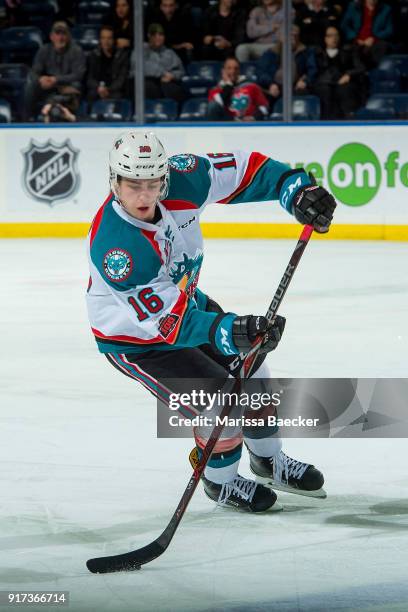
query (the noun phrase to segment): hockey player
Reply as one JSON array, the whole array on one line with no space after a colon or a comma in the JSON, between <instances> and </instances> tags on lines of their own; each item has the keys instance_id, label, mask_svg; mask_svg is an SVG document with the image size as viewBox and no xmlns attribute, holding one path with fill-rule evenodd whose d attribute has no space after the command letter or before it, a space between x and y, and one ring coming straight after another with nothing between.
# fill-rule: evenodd
<instances>
[{"instance_id":1,"label":"hockey player","mask_svg":"<svg viewBox=\"0 0 408 612\"><path fill-rule=\"evenodd\" d=\"M168 390L160 383L159 379L227 379L239 362L238 354L248 352L256 336L264 333L264 340L253 377L268 378L268 369L264 361L266 354L277 347L285 326L285 318L278 316L270 327L263 316L243 315L227 312L197 287L203 256L203 241L199 223L200 215L206 205L213 202L230 206L235 203L276 200L302 224L311 224L317 232L328 232L336 204L332 196L322 187L315 185L303 169L291 170L288 166L257 152L248 153L240 151L202 155L184 154L168 157L164 148L153 132L129 131L118 137L109 156L111 192L95 216L88 237L90 274L87 301L90 323L99 349L118 370L139 382L162 401L168 400ZM238 431L226 429L206 467L202 481L206 494L218 503L255 512L263 511L275 505L276 495L272 487L306 495L322 496L323 474L312 465L290 458L283 452L276 428L244 428ZM249 450L251 471L268 486L240 476L237 471L244 440ZM208 439L207 431L196 428L195 436L198 453Z\"/></svg>"}]
</instances>

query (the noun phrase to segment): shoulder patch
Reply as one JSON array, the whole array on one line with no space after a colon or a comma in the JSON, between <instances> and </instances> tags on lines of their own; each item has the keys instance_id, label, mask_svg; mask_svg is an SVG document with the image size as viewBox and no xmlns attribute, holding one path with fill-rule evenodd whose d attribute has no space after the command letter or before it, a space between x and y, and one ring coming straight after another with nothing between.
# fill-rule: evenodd
<instances>
[{"instance_id":1,"label":"shoulder patch","mask_svg":"<svg viewBox=\"0 0 408 612\"><path fill-rule=\"evenodd\" d=\"M192 172L197 168L198 164L198 159L195 155L191 154L180 154L178 155L174 155L169 158L169 164L171 168L178 172L188 173Z\"/></svg>"},{"instance_id":2,"label":"shoulder patch","mask_svg":"<svg viewBox=\"0 0 408 612\"><path fill-rule=\"evenodd\" d=\"M105 274L111 281L118 282L126 280L131 274L133 267L133 262L130 254L122 249L117 248L111 249L105 254L103 261L103 266Z\"/></svg>"}]
</instances>

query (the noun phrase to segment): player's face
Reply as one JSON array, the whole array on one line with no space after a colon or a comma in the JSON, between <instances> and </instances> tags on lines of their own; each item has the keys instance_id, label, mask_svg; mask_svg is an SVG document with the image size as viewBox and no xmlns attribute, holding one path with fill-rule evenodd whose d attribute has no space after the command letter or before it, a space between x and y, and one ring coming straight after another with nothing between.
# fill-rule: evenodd
<instances>
[{"instance_id":1,"label":"player's face","mask_svg":"<svg viewBox=\"0 0 408 612\"><path fill-rule=\"evenodd\" d=\"M161 187L161 179L135 180L122 179L119 184L118 189L118 194L123 206L129 214L139 220L149 222L153 220L158 199L159 199Z\"/></svg>"}]
</instances>

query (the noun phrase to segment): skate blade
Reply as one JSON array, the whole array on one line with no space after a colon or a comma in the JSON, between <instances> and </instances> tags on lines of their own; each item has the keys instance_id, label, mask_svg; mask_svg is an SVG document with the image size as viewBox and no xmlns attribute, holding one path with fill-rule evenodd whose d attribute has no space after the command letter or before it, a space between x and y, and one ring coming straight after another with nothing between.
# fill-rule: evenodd
<instances>
[{"instance_id":1,"label":"skate blade","mask_svg":"<svg viewBox=\"0 0 408 612\"><path fill-rule=\"evenodd\" d=\"M257 515L269 513L273 513L280 512L284 510L284 506L280 503L277 500L272 506L264 510L255 512L256 511L248 512L248 510L235 508L231 506L220 504L217 503L217 508L225 509L228 510L232 510L247 514L255 514Z\"/></svg>"},{"instance_id":2,"label":"skate blade","mask_svg":"<svg viewBox=\"0 0 408 612\"><path fill-rule=\"evenodd\" d=\"M315 491L310 491L298 489L294 487L280 483L268 478L256 476L256 481L276 491L277 490L284 492L310 497L316 498L323 499L327 498L327 494L325 490L321 488Z\"/></svg>"},{"instance_id":3,"label":"skate blade","mask_svg":"<svg viewBox=\"0 0 408 612\"><path fill-rule=\"evenodd\" d=\"M205 495L212 501L215 502L217 509L220 508L223 510L232 510L237 511L243 513L248 513L247 509L235 507L227 504L220 504L215 500L209 496L207 492L204 490ZM273 505L265 510L257 512L251 512L254 514L263 514L269 512L279 512L284 510L284 506L278 502L280 501L276 501Z\"/></svg>"}]
</instances>

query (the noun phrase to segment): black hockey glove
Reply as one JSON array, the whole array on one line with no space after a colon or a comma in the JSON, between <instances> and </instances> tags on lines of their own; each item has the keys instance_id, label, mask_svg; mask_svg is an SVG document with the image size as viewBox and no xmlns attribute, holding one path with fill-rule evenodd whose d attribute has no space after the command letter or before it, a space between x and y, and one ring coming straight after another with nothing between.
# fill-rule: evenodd
<instances>
[{"instance_id":1,"label":"black hockey glove","mask_svg":"<svg viewBox=\"0 0 408 612\"><path fill-rule=\"evenodd\" d=\"M311 174L310 176L313 181L312 185L301 187L295 195L293 201L293 212L296 219L303 225L312 225L315 230L319 233L325 233L329 231L330 224L333 218L333 214L337 204L333 196L324 188L317 185Z\"/></svg>"},{"instance_id":2,"label":"black hockey glove","mask_svg":"<svg viewBox=\"0 0 408 612\"><path fill-rule=\"evenodd\" d=\"M278 315L271 326L264 316L245 315L237 318L233 321L232 330L232 334L233 342L240 352L247 352L251 349L256 338L260 334L264 334L264 338L260 349L259 354L267 353L276 349L283 333L285 327L286 319Z\"/></svg>"}]
</instances>

